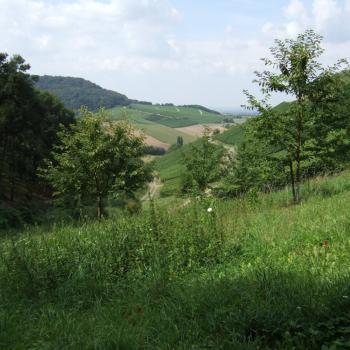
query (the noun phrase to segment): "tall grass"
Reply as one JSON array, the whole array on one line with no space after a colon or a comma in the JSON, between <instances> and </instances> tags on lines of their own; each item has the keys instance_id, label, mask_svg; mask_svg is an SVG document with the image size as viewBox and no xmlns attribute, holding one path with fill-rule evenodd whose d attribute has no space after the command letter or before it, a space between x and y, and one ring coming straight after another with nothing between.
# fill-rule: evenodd
<instances>
[{"instance_id":1,"label":"tall grass","mask_svg":"<svg viewBox=\"0 0 350 350\"><path fill-rule=\"evenodd\" d=\"M350 261L350 217L348 211L350 199L350 177L346 174L338 177L316 180L303 186L304 202L298 206L290 204L288 190L274 193L226 201L199 198L183 208L160 208L153 202L141 215L117 217L99 224L91 223L76 227L31 228L0 241L0 349L264 349L345 349L349 347L350 297L349 271Z\"/></svg>"}]
</instances>

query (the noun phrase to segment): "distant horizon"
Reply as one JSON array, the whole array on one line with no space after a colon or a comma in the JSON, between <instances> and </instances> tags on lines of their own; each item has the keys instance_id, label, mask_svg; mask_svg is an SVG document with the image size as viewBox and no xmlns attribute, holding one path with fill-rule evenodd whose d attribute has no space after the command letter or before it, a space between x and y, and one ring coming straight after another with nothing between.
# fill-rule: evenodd
<instances>
[{"instance_id":1,"label":"distant horizon","mask_svg":"<svg viewBox=\"0 0 350 350\"><path fill-rule=\"evenodd\" d=\"M202 104L193 102L189 104L194 105L202 105L202 106L224 114L241 114L252 115L257 114L253 111L248 111L243 108L244 107L238 106L211 106L206 104ZM138 99L134 98L131 96L127 96L123 91L119 91L111 90L112 91L125 95L130 99L132 100L136 100L140 102L143 102L141 101L152 103L153 105L160 104L165 104L170 103L178 106L185 105L190 105L188 104L176 104L171 101L163 102L151 101L147 101L143 99ZM55 75L55 77L73 78L86 80L99 86L104 89L106 89L105 87L100 85L93 81L83 78L84 77L73 76ZM42 74L44 75L38 75L39 77L42 76L51 76L47 74Z\"/></svg>"},{"instance_id":2,"label":"distant horizon","mask_svg":"<svg viewBox=\"0 0 350 350\"><path fill-rule=\"evenodd\" d=\"M260 98L259 89L253 82L255 71L265 69L260 58L269 56L269 48L274 45L274 39L294 37L307 29L313 29L324 36L322 63L331 65L341 58L350 58L350 0L268 0L261 2L250 0L219 0L214 2L209 0L157 0L151 1L119 0L0 0L0 50L11 54L20 54L31 66L32 74L71 76L81 77L113 91L117 91L136 99L163 103L170 101L175 104L190 104L195 103L211 106L240 106L246 102L243 90L248 90ZM281 97L272 97L272 105L281 102Z\"/></svg>"}]
</instances>

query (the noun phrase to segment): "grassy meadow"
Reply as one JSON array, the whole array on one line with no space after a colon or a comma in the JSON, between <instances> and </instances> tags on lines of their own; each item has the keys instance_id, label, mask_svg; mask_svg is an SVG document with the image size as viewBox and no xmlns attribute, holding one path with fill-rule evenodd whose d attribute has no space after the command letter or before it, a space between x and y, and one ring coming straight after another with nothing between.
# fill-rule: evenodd
<instances>
[{"instance_id":1,"label":"grassy meadow","mask_svg":"<svg viewBox=\"0 0 350 350\"><path fill-rule=\"evenodd\" d=\"M15 234L2 234L0 244L0 349L315 349L349 349L350 265L350 218L349 214L350 194L350 174L345 173L337 177L319 178L304 184L302 189L303 201L300 205L291 205L289 189L269 194L249 194L245 197L224 201L210 198L194 199L186 206L160 205L156 202L137 215L131 216L122 213L100 223L29 228Z\"/></svg>"}]
</instances>

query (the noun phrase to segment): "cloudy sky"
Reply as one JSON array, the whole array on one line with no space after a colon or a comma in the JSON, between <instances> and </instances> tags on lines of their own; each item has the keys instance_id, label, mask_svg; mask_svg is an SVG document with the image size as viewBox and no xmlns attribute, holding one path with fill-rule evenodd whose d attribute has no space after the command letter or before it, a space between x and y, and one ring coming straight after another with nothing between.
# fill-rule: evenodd
<instances>
[{"instance_id":1,"label":"cloudy sky","mask_svg":"<svg viewBox=\"0 0 350 350\"><path fill-rule=\"evenodd\" d=\"M268 49L273 43L273 39L293 36L308 28L313 28L325 37L324 44L326 51L323 58L325 63L332 63L339 58L350 58L350 0L136 0L0 0L0 51L21 54L32 66L31 73L83 77L104 87L124 93L133 98L157 102L171 102L179 104L197 103L212 107L238 107L245 102L242 90L257 91L252 83L253 71L262 67L259 58L268 56Z\"/></svg>"}]
</instances>

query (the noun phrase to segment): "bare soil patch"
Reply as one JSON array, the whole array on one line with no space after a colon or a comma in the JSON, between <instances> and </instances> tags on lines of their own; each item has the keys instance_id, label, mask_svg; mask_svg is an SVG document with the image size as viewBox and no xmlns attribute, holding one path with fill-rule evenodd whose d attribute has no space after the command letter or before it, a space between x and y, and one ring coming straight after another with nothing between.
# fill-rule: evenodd
<instances>
[{"instance_id":1,"label":"bare soil patch","mask_svg":"<svg viewBox=\"0 0 350 350\"><path fill-rule=\"evenodd\" d=\"M167 150L169 149L171 145L167 143L165 143L151 136L147 135L146 136L145 141L146 145L157 147L159 147L163 148Z\"/></svg>"},{"instance_id":2,"label":"bare soil patch","mask_svg":"<svg viewBox=\"0 0 350 350\"><path fill-rule=\"evenodd\" d=\"M196 137L200 137L204 135L203 134L206 128L209 128L211 131L212 133L215 129L219 129L221 133L222 132L226 130L222 125L223 124L210 123L208 124L199 124L185 127L177 128L175 129L183 132Z\"/></svg>"}]
</instances>

